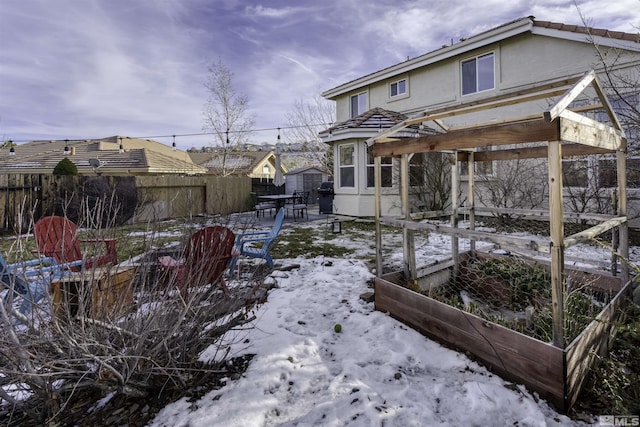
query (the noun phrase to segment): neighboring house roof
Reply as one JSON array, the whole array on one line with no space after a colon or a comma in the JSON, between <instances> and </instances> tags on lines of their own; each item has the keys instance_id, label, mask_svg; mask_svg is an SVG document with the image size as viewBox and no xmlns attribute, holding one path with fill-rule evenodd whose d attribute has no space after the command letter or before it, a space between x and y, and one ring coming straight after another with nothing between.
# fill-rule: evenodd
<instances>
[{"instance_id":1,"label":"neighboring house roof","mask_svg":"<svg viewBox=\"0 0 640 427\"><path fill-rule=\"evenodd\" d=\"M220 152L206 152L208 153L192 152L188 153L194 163L208 169L212 173L221 173L223 168L229 173L236 175L243 175L250 176L253 174L262 175L262 166L268 162L272 168L275 167L275 155L273 151L248 151L238 152L230 151L225 154ZM287 173L286 167L281 165L282 172Z\"/></svg>"},{"instance_id":2,"label":"neighboring house roof","mask_svg":"<svg viewBox=\"0 0 640 427\"><path fill-rule=\"evenodd\" d=\"M473 50L526 32L544 36L577 41L584 43L591 43L589 36L599 45L631 50L640 52L640 35L572 25L542 21L536 21L532 15L509 22L465 39L461 39L459 43L446 45L441 48L375 72L358 78L326 91L321 94L325 98L331 99L360 88L364 85L379 82L393 77L400 73L406 73Z\"/></svg>"},{"instance_id":3,"label":"neighboring house roof","mask_svg":"<svg viewBox=\"0 0 640 427\"><path fill-rule=\"evenodd\" d=\"M15 155L9 156L9 148L0 150L0 169L14 173L40 173L49 174L64 157L65 146L69 149L68 158L76 165L79 174L90 174L99 173L108 175L171 174L204 174L207 170L194 164L185 151L175 150L157 141L126 137L114 136L109 138L86 140L50 140L33 141L15 146ZM120 153L120 143L124 151Z\"/></svg>"}]
</instances>

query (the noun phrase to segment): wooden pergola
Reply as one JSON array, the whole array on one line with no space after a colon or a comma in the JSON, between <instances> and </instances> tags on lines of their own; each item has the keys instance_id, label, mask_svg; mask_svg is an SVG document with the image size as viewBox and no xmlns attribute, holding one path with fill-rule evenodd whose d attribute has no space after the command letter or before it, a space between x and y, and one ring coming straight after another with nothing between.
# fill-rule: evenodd
<instances>
[{"instance_id":1,"label":"wooden pergola","mask_svg":"<svg viewBox=\"0 0 640 427\"><path fill-rule=\"evenodd\" d=\"M386 312L427 335L470 353L502 376L523 383L563 410L568 410L576 400L597 358L608 351L618 310L631 288L627 263L615 261L617 257L628 258L628 234L626 180L626 139L625 134L593 70L581 75L477 101L438 109L426 110L367 141L373 147L375 174L375 203L377 262L377 276L375 280L375 308ZM470 239L470 249L463 257L485 255L475 251L476 241L490 242L526 255L545 253L550 259L553 330L552 343L543 342L408 289L407 284L418 285L445 276L460 277L459 238ZM522 210L475 206L475 162L506 161L516 159L539 159L548 163L549 210ZM612 215L566 212L563 207L562 158L606 153L615 156L617 165L616 212ZM450 227L411 220L409 197L409 164L412 153L446 152L452 163L452 178ZM615 291L615 296L576 338L566 344L563 332L565 283L581 275ZM612 256L611 275L565 268L564 253L568 247L593 239L607 231L612 231L612 244L619 249ZM475 230L476 213L516 215L548 220L550 238L519 237ZM551 107L530 115L499 120L462 126L445 126L444 120L491 109L555 98ZM381 157L400 157L400 186L403 214L399 217L381 216ZM414 236L415 231L433 231L451 236L451 259L429 266L416 267ZM404 240L404 271L383 272L382 253L382 225L402 228ZM394 138L394 134L409 125L430 122L441 128L443 133L412 138ZM460 208L459 193L461 183L458 161L468 162L468 192L465 212ZM564 237L564 220L588 220L593 226L581 232ZM609 123L599 122L580 113L605 110ZM468 228L458 228L459 213L468 213ZM596 95L585 103L585 89L593 87ZM492 149L476 151L484 146Z\"/></svg>"},{"instance_id":2,"label":"wooden pergola","mask_svg":"<svg viewBox=\"0 0 640 427\"><path fill-rule=\"evenodd\" d=\"M562 329L564 250L572 245L589 240L609 230L617 231L620 255L628 258L628 241L626 179L626 137L618 119L604 93L595 72L591 70L581 75L477 101L439 109L427 110L393 127L368 141L373 146L376 191L375 214L377 227L377 273L382 274L382 248L380 224L402 227L404 235L404 250L405 278L410 281L417 279L421 272L416 269L413 247L413 230L435 230L452 235L452 252L454 273L458 262L458 237L472 239L472 251L476 250L473 241L481 240L521 249L550 253L551 261L554 326L554 345L564 349ZM532 237L520 238L475 231L475 214L482 210L494 213L506 212L497 208L482 208L475 205L474 162L498 161L517 159L544 159L548 162L549 184L549 210L536 212L541 216L549 216L551 243L544 239ZM614 216L565 212L563 206L562 159L567 157L614 152L617 160L617 212ZM409 205L409 155L429 152L449 153L453 163L452 178L451 229L411 221ZM456 127L447 127L442 120L495 108L505 107L550 98L558 98L551 107L536 114ZM400 186L403 211L403 218L381 217L381 157L396 157L401 159ZM467 204L470 223L469 229L458 229L460 176L457 161L469 162ZM443 133L412 138L394 138L393 134L410 125L431 122L442 129ZM563 220L571 217L596 221L598 225L565 238ZM590 85L597 95L597 100L577 108L568 108ZM610 120L610 124L597 121L579 113L604 109ZM626 283L629 275L626 263L620 263L621 279ZM490 146L491 150L475 151ZM517 214L516 210L509 210L508 214Z\"/></svg>"}]
</instances>

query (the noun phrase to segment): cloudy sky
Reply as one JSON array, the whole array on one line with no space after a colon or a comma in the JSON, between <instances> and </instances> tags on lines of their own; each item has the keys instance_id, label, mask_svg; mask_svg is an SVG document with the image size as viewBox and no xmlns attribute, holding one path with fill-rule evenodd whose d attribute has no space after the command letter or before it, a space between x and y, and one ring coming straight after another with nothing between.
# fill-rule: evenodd
<instances>
[{"instance_id":1,"label":"cloudy sky","mask_svg":"<svg viewBox=\"0 0 640 427\"><path fill-rule=\"evenodd\" d=\"M234 92L247 95L256 130L251 142L276 142L277 127L284 127L296 100L308 101L325 90L402 61L517 18L533 15L538 19L574 24L582 23L575 2L592 26L636 33L640 30L640 0L612 0L604 8L602 0L452 0L246 0L2 0L0 7L0 141L11 139L20 143L35 139L82 139L121 135L151 138L170 144L172 134L181 148L207 145L211 136L186 136L203 132L203 108L209 95L204 87L210 66L220 59L233 73Z\"/></svg>"}]
</instances>

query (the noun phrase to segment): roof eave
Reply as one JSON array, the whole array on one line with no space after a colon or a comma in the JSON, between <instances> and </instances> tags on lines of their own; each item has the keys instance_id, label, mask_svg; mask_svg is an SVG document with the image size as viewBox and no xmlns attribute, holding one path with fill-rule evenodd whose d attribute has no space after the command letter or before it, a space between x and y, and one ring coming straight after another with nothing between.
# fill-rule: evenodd
<instances>
[{"instance_id":1,"label":"roof eave","mask_svg":"<svg viewBox=\"0 0 640 427\"><path fill-rule=\"evenodd\" d=\"M532 34L579 42L590 44L592 43L587 34L580 32L565 31L551 28L533 26L532 31L531 29ZM591 38L596 45L622 49L640 52L640 43L629 40L615 39L608 37L596 35L592 35Z\"/></svg>"}]
</instances>

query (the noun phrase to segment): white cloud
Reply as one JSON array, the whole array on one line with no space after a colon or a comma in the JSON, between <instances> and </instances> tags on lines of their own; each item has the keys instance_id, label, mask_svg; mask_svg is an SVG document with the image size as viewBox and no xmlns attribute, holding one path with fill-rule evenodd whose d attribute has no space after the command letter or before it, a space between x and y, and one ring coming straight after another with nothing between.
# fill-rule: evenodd
<instances>
[{"instance_id":1,"label":"white cloud","mask_svg":"<svg viewBox=\"0 0 640 427\"><path fill-rule=\"evenodd\" d=\"M377 0L364 4L360 0L292 1L274 6L267 2L231 0L223 2L204 0L166 0L151 2L131 2L127 0L56 0L23 0L19 2L5 2L0 19L0 38L3 42L0 52L0 136L17 140L41 138L101 137L118 133L133 136L197 133L202 129L202 109L207 97L204 87L208 66L220 57L233 72L235 87L248 96L259 129L281 126L296 100L315 97L321 91L412 57L438 48L442 45L523 16L534 15L539 19L581 24L574 2L563 0L505 1L489 0L484 2L407 0ZM582 12L595 26L636 32L640 21L640 0L616 1L603 8L599 0L577 1ZM183 145L189 147L195 139L182 138Z\"/></svg>"}]
</instances>

